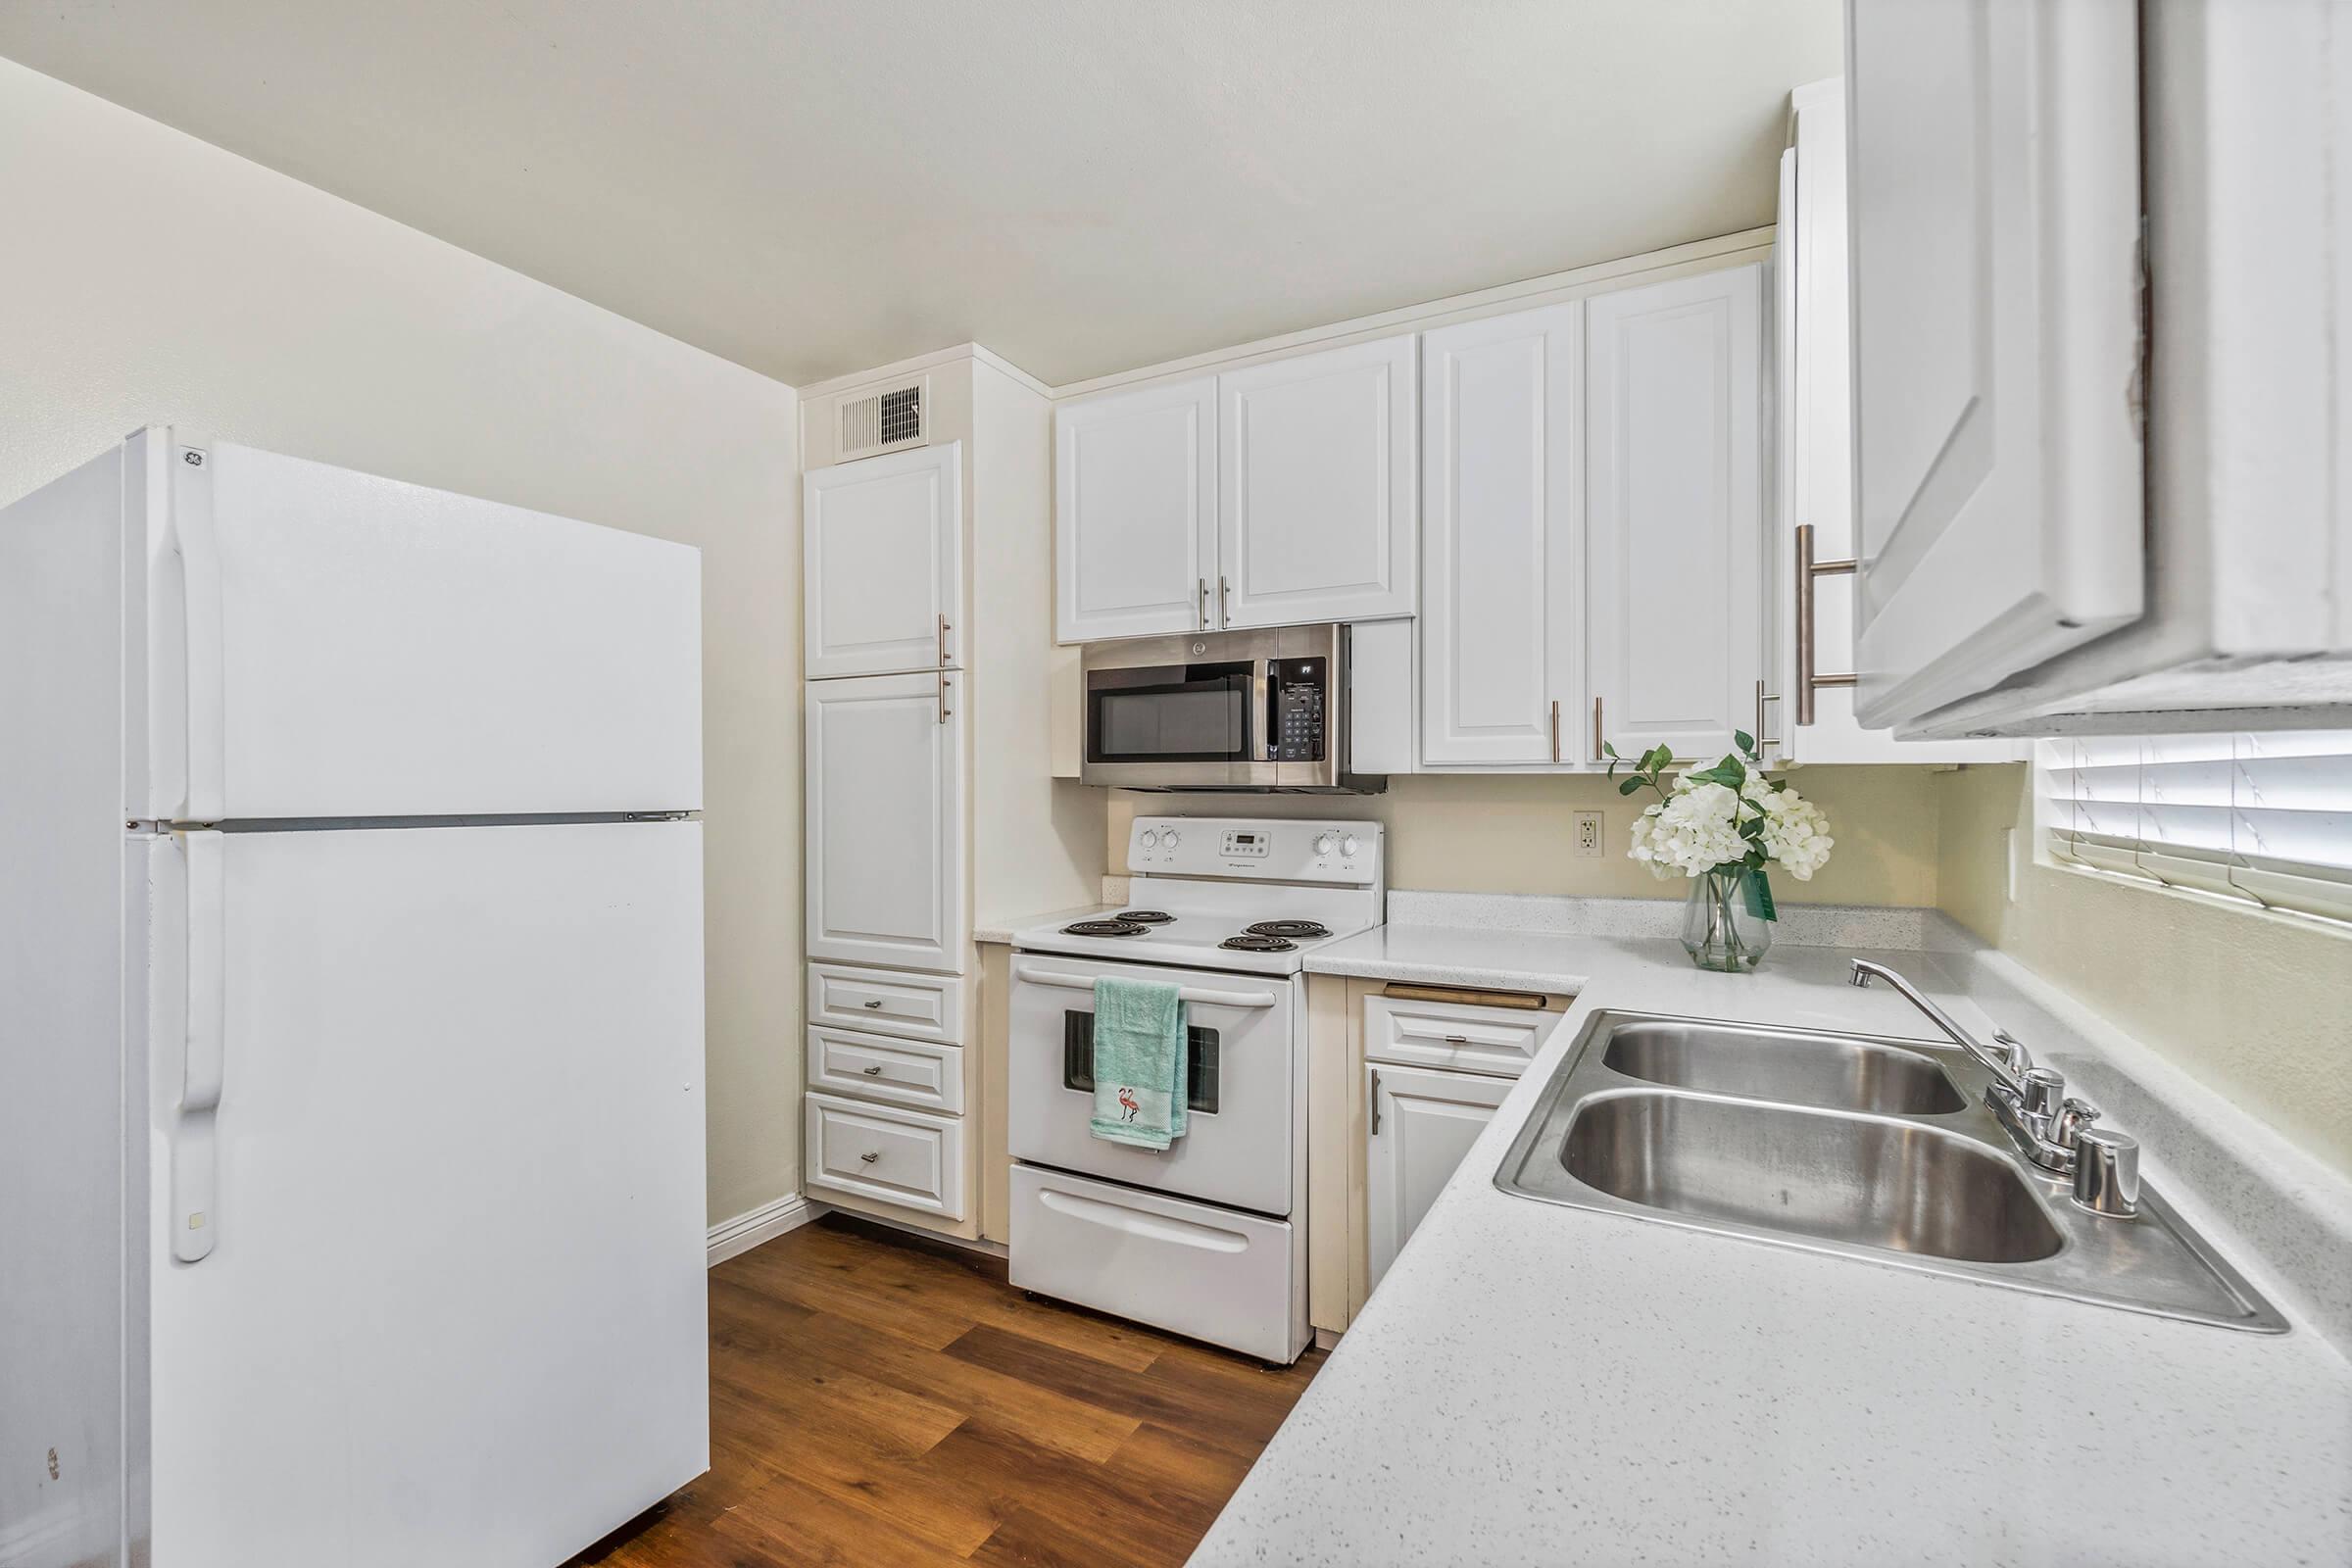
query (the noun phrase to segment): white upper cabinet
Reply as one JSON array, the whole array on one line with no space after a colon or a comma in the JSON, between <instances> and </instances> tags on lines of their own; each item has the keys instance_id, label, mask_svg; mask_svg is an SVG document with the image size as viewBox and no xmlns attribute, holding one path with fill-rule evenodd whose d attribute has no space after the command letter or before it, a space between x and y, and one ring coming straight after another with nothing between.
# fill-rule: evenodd
<instances>
[{"instance_id":1,"label":"white upper cabinet","mask_svg":"<svg viewBox=\"0 0 2352 1568\"><path fill-rule=\"evenodd\" d=\"M1810 560L1836 566L1854 558L1851 386L1843 81L1835 78L1801 87L1792 96L1794 138L1783 158L1780 213L1776 240L1779 526L1768 559L1769 717L1755 733L1766 739L1768 760L1830 763L1998 761L2022 759L2023 746L2009 741L1904 741L1886 729L1863 729L1854 718L1852 685L1814 681L1813 702L1807 705L1801 682L1820 675L1848 677L1855 669L1852 598L1855 579L1850 569L1813 573L1810 596L1798 593L1798 528L1809 528Z\"/></svg>"},{"instance_id":2,"label":"white upper cabinet","mask_svg":"<svg viewBox=\"0 0 2352 1568\"><path fill-rule=\"evenodd\" d=\"M813 469L805 476L804 513L806 591L805 674L809 679L958 667L962 664L960 441Z\"/></svg>"},{"instance_id":3,"label":"white upper cabinet","mask_svg":"<svg viewBox=\"0 0 2352 1568\"><path fill-rule=\"evenodd\" d=\"M1628 757L1663 743L1680 759L1711 760L1733 747L1735 730L1754 730L1762 697L1761 266L1750 265L1595 296L1587 302L1586 644L1592 708L1576 727L1591 760L1606 740Z\"/></svg>"},{"instance_id":4,"label":"white upper cabinet","mask_svg":"<svg viewBox=\"0 0 2352 1568\"><path fill-rule=\"evenodd\" d=\"M1217 380L1213 376L1062 405L1055 410L1056 641L1067 643L1095 639L1178 633L1210 627L1216 577Z\"/></svg>"},{"instance_id":5,"label":"white upper cabinet","mask_svg":"<svg viewBox=\"0 0 2352 1568\"><path fill-rule=\"evenodd\" d=\"M1576 302L1430 331L1422 344L1423 550L1421 625L1421 761L1426 765L1575 766L1583 734L1581 471L1584 304Z\"/></svg>"},{"instance_id":6,"label":"white upper cabinet","mask_svg":"<svg viewBox=\"0 0 2352 1568\"><path fill-rule=\"evenodd\" d=\"M1220 487L1217 601L1221 625L1241 627L1408 615L1414 613L1417 531L1415 339L1408 335L1262 364L1220 376Z\"/></svg>"},{"instance_id":7,"label":"white upper cabinet","mask_svg":"<svg viewBox=\"0 0 2352 1568\"><path fill-rule=\"evenodd\" d=\"M1995 5L1935 3L1848 5L1848 95L1858 582L1855 711L1864 725L1899 727L2137 617L2142 610L2142 457L2138 429L2138 9L2127 0L2021 0Z\"/></svg>"},{"instance_id":8,"label":"white upper cabinet","mask_svg":"<svg viewBox=\"0 0 2352 1568\"><path fill-rule=\"evenodd\" d=\"M2352 32L2336 0L2134 7L2126 0L2019 0L1972 9L1949 3L1855 6L1848 68L1861 590L1857 710L1863 721L1929 736L2161 732L2352 723L2352 272L2341 231L2352 203ZM2133 255L2144 209L2145 281Z\"/></svg>"},{"instance_id":9,"label":"white upper cabinet","mask_svg":"<svg viewBox=\"0 0 2352 1568\"><path fill-rule=\"evenodd\" d=\"M806 733L806 952L809 958L956 974L963 967L967 921L964 888L964 678L959 671L944 671L811 682L804 687Z\"/></svg>"}]
</instances>

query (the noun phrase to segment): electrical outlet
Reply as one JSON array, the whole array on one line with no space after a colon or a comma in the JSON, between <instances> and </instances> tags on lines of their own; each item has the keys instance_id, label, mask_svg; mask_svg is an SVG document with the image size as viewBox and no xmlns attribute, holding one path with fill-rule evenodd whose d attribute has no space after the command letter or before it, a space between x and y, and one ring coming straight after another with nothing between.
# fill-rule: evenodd
<instances>
[{"instance_id":1,"label":"electrical outlet","mask_svg":"<svg viewBox=\"0 0 2352 1568\"><path fill-rule=\"evenodd\" d=\"M1597 811L1582 811L1574 813L1573 855L1578 858L1598 858L1602 855L1603 829L1603 814Z\"/></svg>"}]
</instances>

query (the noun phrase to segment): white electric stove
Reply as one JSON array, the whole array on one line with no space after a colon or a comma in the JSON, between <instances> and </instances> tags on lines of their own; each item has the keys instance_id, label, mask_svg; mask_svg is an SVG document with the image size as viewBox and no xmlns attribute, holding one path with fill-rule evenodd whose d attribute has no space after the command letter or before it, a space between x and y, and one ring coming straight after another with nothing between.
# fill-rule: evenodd
<instances>
[{"instance_id":1,"label":"white electric stove","mask_svg":"<svg viewBox=\"0 0 2352 1568\"><path fill-rule=\"evenodd\" d=\"M1377 822L1151 816L1131 824L1127 863L1132 878L1129 902L1015 933L1010 1004L1008 1139L1013 1159L1010 1281L1021 1287L1244 1351L1275 1364L1293 1361L1307 1344L1304 1199L1305 956L1316 947L1381 924L1386 897L1383 831ZM1093 1138L1093 1013L1096 982L1112 976L1176 985L1188 1033L1188 1133L1164 1152Z\"/></svg>"},{"instance_id":2,"label":"white electric stove","mask_svg":"<svg viewBox=\"0 0 2352 1568\"><path fill-rule=\"evenodd\" d=\"M1131 826L1127 860L1132 892L1128 902L1016 932L1012 944L1020 950L1266 974L1299 974L1308 950L1381 924L1385 906L1384 831L1377 822L1141 816Z\"/></svg>"}]
</instances>

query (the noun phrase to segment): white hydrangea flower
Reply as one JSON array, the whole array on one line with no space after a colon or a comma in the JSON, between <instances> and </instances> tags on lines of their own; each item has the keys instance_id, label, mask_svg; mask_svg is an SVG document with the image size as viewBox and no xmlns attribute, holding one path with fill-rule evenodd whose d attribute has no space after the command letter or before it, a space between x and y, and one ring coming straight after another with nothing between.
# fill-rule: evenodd
<instances>
[{"instance_id":1,"label":"white hydrangea flower","mask_svg":"<svg viewBox=\"0 0 2352 1568\"><path fill-rule=\"evenodd\" d=\"M1757 823L1767 856L1798 881L1806 881L1825 863L1834 845L1823 812L1793 790L1775 787L1759 775L1750 774L1737 791L1719 783L1698 781L1687 772L1676 781L1667 799L1644 809L1632 826L1630 856L1659 878L1699 876L1720 864L1741 860L1751 848L1740 830L1742 823Z\"/></svg>"}]
</instances>

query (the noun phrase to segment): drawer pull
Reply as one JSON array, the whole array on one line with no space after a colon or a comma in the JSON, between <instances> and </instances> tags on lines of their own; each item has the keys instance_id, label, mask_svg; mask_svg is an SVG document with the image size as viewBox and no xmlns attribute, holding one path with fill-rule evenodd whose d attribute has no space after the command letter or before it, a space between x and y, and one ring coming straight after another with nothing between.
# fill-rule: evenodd
<instances>
[{"instance_id":1,"label":"drawer pull","mask_svg":"<svg viewBox=\"0 0 2352 1568\"><path fill-rule=\"evenodd\" d=\"M864 1075L876 1077L882 1075L883 1068L881 1064L872 1064L861 1069Z\"/></svg>"},{"instance_id":2,"label":"drawer pull","mask_svg":"<svg viewBox=\"0 0 2352 1568\"><path fill-rule=\"evenodd\" d=\"M862 1006L868 1009L878 1010L882 1008L884 1004L879 998L863 1002Z\"/></svg>"},{"instance_id":3,"label":"drawer pull","mask_svg":"<svg viewBox=\"0 0 2352 1568\"><path fill-rule=\"evenodd\" d=\"M876 1162L880 1158L879 1151L862 1152L858 1157L861 1162L870 1163Z\"/></svg>"},{"instance_id":4,"label":"drawer pull","mask_svg":"<svg viewBox=\"0 0 2352 1568\"><path fill-rule=\"evenodd\" d=\"M1468 1037L1457 1034L1450 1034L1444 1037L1445 1043L1451 1045L1469 1045Z\"/></svg>"}]
</instances>

